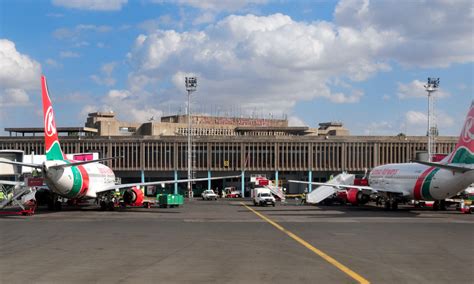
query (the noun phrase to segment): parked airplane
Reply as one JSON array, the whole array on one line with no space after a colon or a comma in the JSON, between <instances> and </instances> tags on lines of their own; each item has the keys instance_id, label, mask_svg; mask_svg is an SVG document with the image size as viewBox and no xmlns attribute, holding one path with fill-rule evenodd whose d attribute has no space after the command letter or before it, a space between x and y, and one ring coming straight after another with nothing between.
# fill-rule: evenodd
<instances>
[{"instance_id":1,"label":"parked airplane","mask_svg":"<svg viewBox=\"0 0 474 284\"><path fill-rule=\"evenodd\" d=\"M101 209L113 209L114 205L114 193L116 189L127 188L133 192L132 196L138 197L144 193L136 187L161 184L180 183L230 178L240 177L238 176L230 176L207 178L186 179L124 184L116 184L115 175L111 168L97 162L116 159L116 157L85 161L74 161L68 160L61 149L60 142L58 137L52 104L50 99L45 75L41 77L43 109L44 119L44 129L46 160L44 163L40 164L6 161L2 160L0 163L25 166L33 168L41 169L46 183L53 194L52 205L55 209L60 209L61 204L58 200L58 197L64 197L70 199L97 199L100 203ZM129 200L133 203L135 200Z\"/></svg>"},{"instance_id":2,"label":"parked airplane","mask_svg":"<svg viewBox=\"0 0 474 284\"><path fill-rule=\"evenodd\" d=\"M440 163L418 161L414 161L410 163L389 164L376 167L369 173L369 186L345 185L340 185L328 183L311 182L311 184L317 185L332 186L339 189L347 189L347 197L349 202L353 204L361 204L368 200L370 195L374 194L383 199L386 209L397 210L399 201L418 200L435 201L434 209L443 209L445 199L454 196L465 189L474 182L474 100L471 105L468 113L458 141L453 152L448 155ZM291 180L288 182L309 184L310 182L300 181Z\"/></svg>"}]
</instances>

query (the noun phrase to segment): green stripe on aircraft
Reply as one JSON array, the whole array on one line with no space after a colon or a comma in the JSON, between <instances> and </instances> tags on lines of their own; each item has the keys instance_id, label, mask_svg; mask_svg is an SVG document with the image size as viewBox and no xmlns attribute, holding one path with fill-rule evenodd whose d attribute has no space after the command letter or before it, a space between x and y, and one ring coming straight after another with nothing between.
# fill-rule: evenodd
<instances>
[{"instance_id":1,"label":"green stripe on aircraft","mask_svg":"<svg viewBox=\"0 0 474 284\"><path fill-rule=\"evenodd\" d=\"M79 169L75 166L73 166L72 165L71 170L73 174L73 185L71 189L67 194L67 197L72 198L77 197L81 190L83 181L82 176ZM67 164L71 163L68 161L66 161Z\"/></svg>"},{"instance_id":2,"label":"green stripe on aircraft","mask_svg":"<svg viewBox=\"0 0 474 284\"><path fill-rule=\"evenodd\" d=\"M422 186L422 194L423 198L428 200L431 199L432 199L432 197L430 193L430 188L432 180L435 175L440 169L441 168L437 168L428 174L428 175L425 179Z\"/></svg>"},{"instance_id":3,"label":"green stripe on aircraft","mask_svg":"<svg viewBox=\"0 0 474 284\"><path fill-rule=\"evenodd\" d=\"M452 163L470 164L474 164L474 155L467 150L469 149L463 148L459 148L456 152L451 162Z\"/></svg>"},{"instance_id":4,"label":"green stripe on aircraft","mask_svg":"<svg viewBox=\"0 0 474 284\"><path fill-rule=\"evenodd\" d=\"M47 160L64 160L63 155L60 147L59 142L55 141L49 150L46 154Z\"/></svg>"}]
</instances>

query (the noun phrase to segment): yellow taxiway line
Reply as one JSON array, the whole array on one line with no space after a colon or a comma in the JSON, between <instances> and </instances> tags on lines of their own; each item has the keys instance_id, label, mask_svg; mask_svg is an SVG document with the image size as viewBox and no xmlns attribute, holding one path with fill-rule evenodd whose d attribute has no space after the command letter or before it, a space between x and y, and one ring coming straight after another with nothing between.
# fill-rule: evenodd
<instances>
[{"instance_id":1,"label":"yellow taxiway line","mask_svg":"<svg viewBox=\"0 0 474 284\"><path fill-rule=\"evenodd\" d=\"M241 205L242 205L255 214L278 229L283 232L296 241L325 260L336 267L343 272L355 280L360 283L366 284L370 283L368 280L342 264L327 254L313 246L290 231L286 229L274 221L262 214L248 206L241 201Z\"/></svg>"}]
</instances>

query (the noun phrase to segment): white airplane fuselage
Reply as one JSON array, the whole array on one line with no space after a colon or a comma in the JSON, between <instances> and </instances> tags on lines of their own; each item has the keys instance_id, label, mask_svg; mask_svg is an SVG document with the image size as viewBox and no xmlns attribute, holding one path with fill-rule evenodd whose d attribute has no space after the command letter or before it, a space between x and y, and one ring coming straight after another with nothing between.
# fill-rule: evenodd
<instances>
[{"instance_id":1,"label":"white airplane fuselage","mask_svg":"<svg viewBox=\"0 0 474 284\"><path fill-rule=\"evenodd\" d=\"M370 186L376 188L403 195L405 199L424 200L430 201L437 200L442 200L456 195L470 185L474 179L474 171L469 171L464 173L454 172L449 170L431 167L415 163L404 163L402 164L389 164L376 167L370 172L369 179Z\"/></svg>"},{"instance_id":2,"label":"white airplane fuselage","mask_svg":"<svg viewBox=\"0 0 474 284\"><path fill-rule=\"evenodd\" d=\"M66 164L66 161L54 160L56 161L45 161L45 167L47 168L45 180L49 188L55 193L63 197L72 198L97 198L97 192L101 189L115 184L115 173L108 167L99 163L93 163L76 166L55 169L50 167L57 165Z\"/></svg>"}]
</instances>

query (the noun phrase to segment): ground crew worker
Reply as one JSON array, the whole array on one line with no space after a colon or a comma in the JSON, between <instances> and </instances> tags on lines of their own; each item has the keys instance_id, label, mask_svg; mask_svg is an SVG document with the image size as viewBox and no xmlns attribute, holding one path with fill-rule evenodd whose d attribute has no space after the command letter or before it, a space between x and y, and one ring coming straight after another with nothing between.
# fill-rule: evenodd
<instances>
[{"instance_id":1,"label":"ground crew worker","mask_svg":"<svg viewBox=\"0 0 474 284\"><path fill-rule=\"evenodd\" d=\"M306 194L307 190L305 190L302 195L302 197L300 205L302 205L306 203Z\"/></svg>"},{"instance_id":2,"label":"ground crew worker","mask_svg":"<svg viewBox=\"0 0 474 284\"><path fill-rule=\"evenodd\" d=\"M114 197L118 203L119 199L120 201L121 194L119 189L115 189L114 196Z\"/></svg>"}]
</instances>

